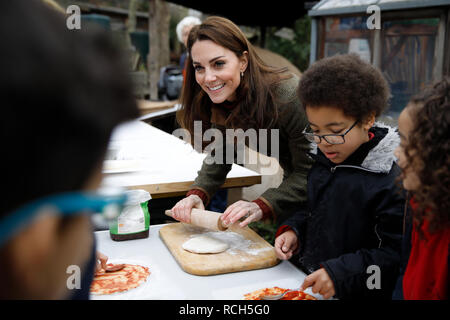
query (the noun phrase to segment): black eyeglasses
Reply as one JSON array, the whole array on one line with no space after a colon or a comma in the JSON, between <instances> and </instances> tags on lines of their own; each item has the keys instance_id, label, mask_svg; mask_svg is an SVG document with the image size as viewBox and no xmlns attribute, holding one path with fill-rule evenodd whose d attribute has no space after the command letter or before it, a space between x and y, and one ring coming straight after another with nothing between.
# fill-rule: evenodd
<instances>
[{"instance_id":1,"label":"black eyeglasses","mask_svg":"<svg viewBox=\"0 0 450 320\"><path fill-rule=\"evenodd\" d=\"M357 120L345 133L341 134L334 134L318 135L313 133L307 132L306 131L306 127L303 133L307 140L314 143L318 144L322 143L321 142L323 138L327 143L335 145L340 144L344 144L345 142L345 136L358 122Z\"/></svg>"}]
</instances>

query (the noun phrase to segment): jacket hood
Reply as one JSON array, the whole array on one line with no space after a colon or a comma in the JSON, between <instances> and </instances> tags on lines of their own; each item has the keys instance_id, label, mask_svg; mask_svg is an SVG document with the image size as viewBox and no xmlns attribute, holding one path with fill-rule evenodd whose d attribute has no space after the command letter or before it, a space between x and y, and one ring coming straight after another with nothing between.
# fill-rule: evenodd
<instances>
[{"instance_id":1,"label":"jacket hood","mask_svg":"<svg viewBox=\"0 0 450 320\"><path fill-rule=\"evenodd\" d=\"M375 126L382 128L386 128L389 130L385 136L368 154L361 165L362 167L387 173L391 170L393 163L397 160L394 154L394 150L396 149L400 142L400 138L396 129L379 122L375 122Z\"/></svg>"},{"instance_id":2,"label":"jacket hood","mask_svg":"<svg viewBox=\"0 0 450 320\"><path fill-rule=\"evenodd\" d=\"M384 128L388 129L386 134L380 141L376 146L371 149L359 167L373 171L385 173L389 173L392 167L393 163L397 160L394 155L394 151L400 142L400 138L398 134L397 129L380 122L375 122L373 127ZM317 145L313 143L311 146L310 153L316 155L317 155Z\"/></svg>"}]
</instances>

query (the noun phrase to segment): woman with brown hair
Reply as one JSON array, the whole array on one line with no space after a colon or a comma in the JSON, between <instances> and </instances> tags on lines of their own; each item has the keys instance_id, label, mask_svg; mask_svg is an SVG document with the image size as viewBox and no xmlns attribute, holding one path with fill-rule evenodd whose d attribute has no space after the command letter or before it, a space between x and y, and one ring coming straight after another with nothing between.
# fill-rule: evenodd
<instances>
[{"instance_id":1,"label":"woman with brown hair","mask_svg":"<svg viewBox=\"0 0 450 320\"><path fill-rule=\"evenodd\" d=\"M239 28L227 18L211 16L200 25L193 27L189 35L187 44L188 56L185 84L181 98L182 108L176 116L181 127L188 130L190 137L194 136L194 126L200 124L203 129L216 129L224 133L233 130L256 130L260 139L262 131L273 139L265 151L260 147L258 151L273 156L274 146L278 148L280 164L284 171L284 179L278 188L270 188L254 201L238 201L227 208L222 216L224 224L231 224L245 216L245 220L240 223L241 227L260 219L290 214L306 200L306 177L312 161L306 155L310 145L302 133L307 125L306 118L296 94L299 78L287 72L287 68L275 69L264 64ZM215 161L217 154L209 152L188 194L172 208L174 218L189 223L191 208L203 208L223 183L232 166L228 161ZM223 145L223 156L230 149ZM271 135L275 129L278 135Z\"/></svg>"},{"instance_id":2,"label":"woman with brown hair","mask_svg":"<svg viewBox=\"0 0 450 320\"><path fill-rule=\"evenodd\" d=\"M449 138L450 126L450 78L445 78L412 98L408 105L399 116L399 131L402 142L395 152L402 171L402 183L405 189L409 191L412 196L409 202L412 210L412 217L405 216L405 232L403 248L408 264L400 271L405 274L400 279L393 297L397 299L416 300L446 300L450 297L449 286L450 214L450 142Z\"/></svg>"}]
</instances>

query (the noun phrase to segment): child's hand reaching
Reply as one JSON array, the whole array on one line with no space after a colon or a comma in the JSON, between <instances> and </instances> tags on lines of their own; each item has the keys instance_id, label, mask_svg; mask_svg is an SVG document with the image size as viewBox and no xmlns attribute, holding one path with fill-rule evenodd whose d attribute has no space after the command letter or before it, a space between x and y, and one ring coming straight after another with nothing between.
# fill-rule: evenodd
<instances>
[{"instance_id":1,"label":"child's hand reaching","mask_svg":"<svg viewBox=\"0 0 450 320\"><path fill-rule=\"evenodd\" d=\"M103 271L101 270L106 270L106 265L108 258L108 257L99 251L96 251L96 268L95 272L97 273Z\"/></svg>"},{"instance_id":2,"label":"child's hand reaching","mask_svg":"<svg viewBox=\"0 0 450 320\"><path fill-rule=\"evenodd\" d=\"M318 293L322 295L324 299L329 299L335 295L335 290L333 282L324 268L322 268L307 276L304 281L300 289L302 291L306 290L308 287L312 286L312 293Z\"/></svg>"},{"instance_id":3,"label":"child's hand reaching","mask_svg":"<svg viewBox=\"0 0 450 320\"><path fill-rule=\"evenodd\" d=\"M287 231L283 233L275 239L275 251L278 258L282 260L287 260L291 258L294 252L297 249L298 245L298 240L296 235L294 231L290 230Z\"/></svg>"}]
</instances>

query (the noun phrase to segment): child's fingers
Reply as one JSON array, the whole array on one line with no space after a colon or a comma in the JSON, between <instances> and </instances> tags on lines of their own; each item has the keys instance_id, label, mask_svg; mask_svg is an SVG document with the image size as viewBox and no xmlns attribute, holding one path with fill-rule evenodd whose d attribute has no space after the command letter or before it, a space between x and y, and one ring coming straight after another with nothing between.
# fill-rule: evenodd
<instances>
[{"instance_id":1,"label":"child's fingers","mask_svg":"<svg viewBox=\"0 0 450 320\"><path fill-rule=\"evenodd\" d=\"M286 240L281 248L283 252L288 253L286 252L293 251L295 245L294 241L291 240L293 239L290 239Z\"/></svg>"},{"instance_id":2,"label":"child's fingers","mask_svg":"<svg viewBox=\"0 0 450 320\"><path fill-rule=\"evenodd\" d=\"M96 270L99 271L102 269L106 269L106 265L108 260L108 256L105 255L99 251L97 251L96 254L97 257Z\"/></svg>"},{"instance_id":3,"label":"child's fingers","mask_svg":"<svg viewBox=\"0 0 450 320\"><path fill-rule=\"evenodd\" d=\"M278 236L275 240L275 244L274 245L277 249L277 247L280 248L282 248L280 247L284 244L285 238L283 235Z\"/></svg>"},{"instance_id":4,"label":"child's fingers","mask_svg":"<svg viewBox=\"0 0 450 320\"><path fill-rule=\"evenodd\" d=\"M275 252L278 259L283 260L288 260L288 259L285 253L282 252L279 248L275 248Z\"/></svg>"},{"instance_id":5,"label":"child's fingers","mask_svg":"<svg viewBox=\"0 0 450 320\"><path fill-rule=\"evenodd\" d=\"M287 260L291 258L292 256L292 250L284 250L285 245L286 241L286 238L282 236L279 236L275 241L275 252L278 258L282 260Z\"/></svg>"},{"instance_id":6,"label":"child's fingers","mask_svg":"<svg viewBox=\"0 0 450 320\"><path fill-rule=\"evenodd\" d=\"M334 290L330 289L324 290L322 289L319 293L322 295L324 299L329 299L333 296L335 295Z\"/></svg>"},{"instance_id":7,"label":"child's fingers","mask_svg":"<svg viewBox=\"0 0 450 320\"><path fill-rule=\"evenodd\" d=\"M319 293L323 296L324 299L328 299L335 295L334 286L332 281L325 281Z\"/></svg>"},{"instance_id":8,"label":"child's fingers","mask_svg":"<svg viewBox=\"0 0 450 320\"><path fill-rule=\"evenodd\" d=\"M277 251L276 249L276 254L279 259L284 260L289 260L292 256L292 252L289 252L285 253L278 249Z\"/></svg>"},{"instance_id":9,"label":"child's fingers","mask_svg":"<svg viewBox=\"0 0 450 320\"><path fill-rule=\"evenodd\" d=\"M274 246L276 254L278 258L284 260L286 259L286 255L285 254L281 249L281 248L283 245L285 240L284 237L277 237L275 241L275 245Z\"/></svg>"},{"instance_id":10,"label":"child's fingers","mask_svg":"<svg viewBox=\"0 0 450 320\"><path fill-rule=\"evenodd\" d=\"M281 259L286 260L290 259L293 255L294 251L297 247L297 238L289 235L289 232L285 233L284 233L275 239L275 245L277 256Z\"/></svg>"},{"instance_id":11,"label":"child's fingers","mask_svg":"<svg viewBox=\"0 0 450 320\"><path fill-rule=\"evenodd\" d=\"M323 287L323 282L320 281L320 279L316 279L316 280L312 286L313 287L311 289L313 293L319 293L319 295Z\"/></svg>"},{"instance_id":12,"label":"child's fingers","mask_svg":"<svg viewBox=\"0 0 450 320\"><path fill-rule=\"evenodd\" d=\"M315 272L306 277L302 285L301 286L301 291L303 291L310 287L310 286L314 285L316 281L316 277Z\"/></svg>"},{"instance_id":13,"label":"child's fingers","mask_svg":"<svg viewBox=\"0 0 450 320\"><path fill-rule=\"evenodd\" d=\"M289 252L292 247L292 241L290 241L290 239L282 235L283 236L278 237L275 242L275 246L282 252L285 253Z\"/></svg>"}]
</instances>

